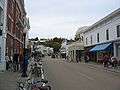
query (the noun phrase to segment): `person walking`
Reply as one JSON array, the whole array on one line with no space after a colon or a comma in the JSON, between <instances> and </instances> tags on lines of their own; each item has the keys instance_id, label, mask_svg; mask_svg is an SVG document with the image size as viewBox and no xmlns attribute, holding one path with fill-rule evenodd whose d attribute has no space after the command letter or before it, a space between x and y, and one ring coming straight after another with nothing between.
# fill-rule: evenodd
<instances>
[{"instance_id":1,"label":"person walking","mask_svg":"<svg viewBox=\"0 0 120 90\"><path fill-rule=\"evenodd\" d=\"M89 62L89 58L90 59L88 55L85 55L84 60L85 58L85 63Z\"/></svg>"},{"instance_id":2,"label":"person walking","mask_svg":"<svg viewBox=\"0 0 120 90\"><path fill-rule=\"evenodd\" d=\"M13 55L13 60L14 68L14 72L17 71L18 71L19 67L18 59L19 55L19 53L18 55L17 53Z\"/></svg>"},{"instance_id":3,"label":"person walking","mask_svg":"<svg viewBox=\"0 0 120 90\"><path fill-rule=\"evenodd\" d=\"M106 53L103 58L104 67L108 67L109 59L110 59L108 55Z\"/></svg>"},{"instance_id":4,"label":"person walking","mask_svg":"<svg viewBox=\"0 0 120 90\"><path fill-rule=\"evenodd\" d=\"M29 50L25 50L24 55L24 59L22 67L23 67L22 76L23 77L27 77L27 70L29 62L30 55L28 51Z\"/></svg>"},{"instance_id":5,"label":"person walking","mask_svg":"<svg viewBox=\"0 0 120 90\"><path fill-rule=\"evenodd\" d=\"M23 66L23 55L21 53L19 56L19 60L20 68L20 72L22 72Z\"/></svg>"},{"instance_id":6,"label":"person walking","mask_svg":"<svg viewBox=\"0 0 120 90\"><path fill-rule=\"evenodd\" d=\"M9 62L10 60L8 55L6 54L5 58L6 62L6 70L10 69L9 68Z\"/></svg>"},{"instance_id":7,"label":"person walking","mask_svg":"<svg viewBox=\"0 0 120 90\"><path fill-rule=\"evenodd\" d=\"M112 56L114 57L111 57L111 61L112 67L117 67L118 62L116 57Z\"/></svg>"}]
</instances>

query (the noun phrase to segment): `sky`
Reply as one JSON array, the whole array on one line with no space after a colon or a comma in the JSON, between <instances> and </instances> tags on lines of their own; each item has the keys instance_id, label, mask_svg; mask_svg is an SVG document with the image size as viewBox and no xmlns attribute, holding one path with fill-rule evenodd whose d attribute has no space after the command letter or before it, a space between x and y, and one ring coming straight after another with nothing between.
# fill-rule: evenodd
<instances>
[{"instance_id":1,"label":"sky","mask_svg":"<svg viewBox=\"0 0 120 90\"><path fill-rule=\"evenodd\" d=\"M30 20L30 24L31 28L29 32L29 37L32 38L38 37L41 38L51 38L58 37L72 39L74 38L75 34L78 29L79 28L83 26L89 26L93 24L104 17L120 7L120 0L25 0L25 6L27 14Z\"/></svg>"}]
</instances>

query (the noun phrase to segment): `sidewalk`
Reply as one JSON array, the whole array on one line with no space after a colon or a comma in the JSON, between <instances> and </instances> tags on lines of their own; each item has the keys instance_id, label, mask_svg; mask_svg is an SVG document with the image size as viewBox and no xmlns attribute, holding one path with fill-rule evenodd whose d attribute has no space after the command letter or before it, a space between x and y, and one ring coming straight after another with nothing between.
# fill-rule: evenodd
<instances>
[{"instance_id":1,"label":"sidewalk","mask_svg":"<svg viewBox=\"0 0 120 90\"><path fill-rule=\"evenodd\" d=\"M0 72L0 90L16 90L16 86L17 78L19 73L17 72L10 72L6 71L4 72Z\"/></svg>"},{"instance_id":2,"label":"sidewalk","mask_svg":"<svg viewBox=\"0 0 120 90\"><path fill-rule=\"evenodd\" d=\"M120 73L120 67L116 68L110 67L109 68L105 67L101 64L100 64L93 62L87 62L89 63L84 63L94 68L100 68L104 70L110 71L111 72Z\"/></svg>"},{"instance_id":3,"label":"sidewalk","mask_svg":"<svg viewBox=\"0 0 120 90\"><path fill-rule=\"evenodd\" d=\"M79 63L88 65L89 66L93 68L97 68L100 69L111 72L116 73L120 73L120 66L117 68L110 67L108 68L103 66L103 64L101 64L94 62L91 61L86 63L83 61L79 62ZM67 61L65 59L57 59L60 60Z\"/></svg>"}]
</instances>

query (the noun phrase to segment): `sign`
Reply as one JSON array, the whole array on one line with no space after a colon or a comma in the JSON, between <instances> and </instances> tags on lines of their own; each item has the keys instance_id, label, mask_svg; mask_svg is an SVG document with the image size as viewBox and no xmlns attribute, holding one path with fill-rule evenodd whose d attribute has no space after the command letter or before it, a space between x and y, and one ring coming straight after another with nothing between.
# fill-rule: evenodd
<instances>
[{"instance_id":1,"label":"sign","mask_svg":"<svg viewBox=\"0 0 120 90\"><path fill-rule=\"evenodd\" d=\"M0 63L2 59L2 56L1 53L2 55L1 50L2 52L1 48L0 46Z\"/></svg>"}]
</instances>

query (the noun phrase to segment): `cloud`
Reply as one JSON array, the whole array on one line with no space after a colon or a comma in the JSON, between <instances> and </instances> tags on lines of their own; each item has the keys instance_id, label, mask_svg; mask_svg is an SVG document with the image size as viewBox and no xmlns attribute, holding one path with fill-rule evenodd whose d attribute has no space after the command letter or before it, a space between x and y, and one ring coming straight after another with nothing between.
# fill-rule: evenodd
<instances>
[{"instance_id":1,"label":"cloud","mask_svg":"<svg viewBox=\"0 0 120 90\"><path fill-rule=\"evenodd\" d=\"M25 0L26 9L29 17L30 17L30 22L31 28L30 33L30 37L36 37L36 36L48 38L56 36L69 38L73 38L76 31L79 27L93 24L94 23L114 10L120 7L120 0Z\"/></svg>"}]
</instances>

